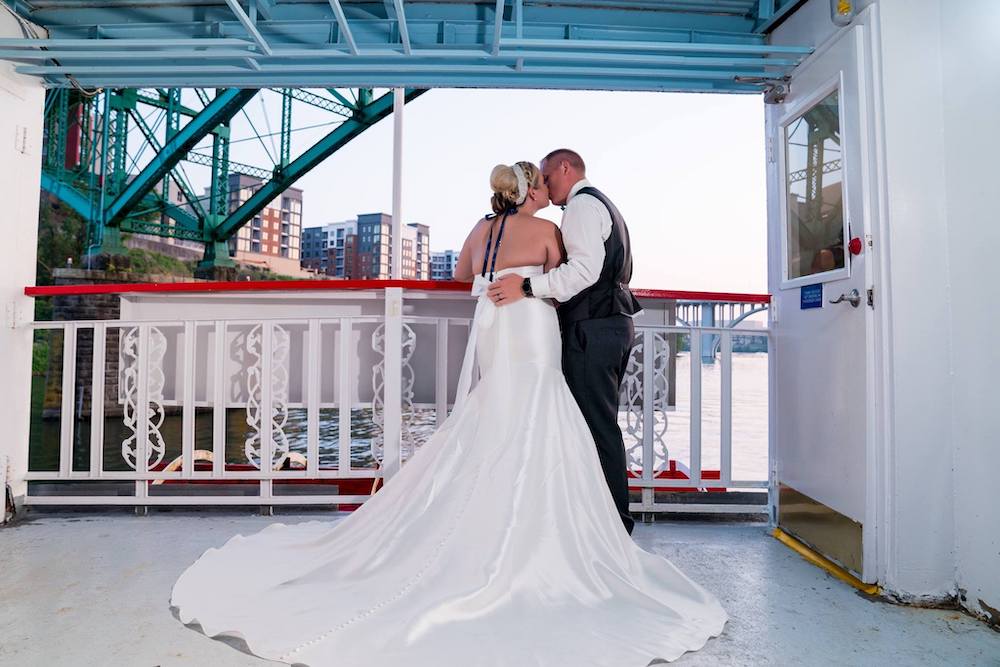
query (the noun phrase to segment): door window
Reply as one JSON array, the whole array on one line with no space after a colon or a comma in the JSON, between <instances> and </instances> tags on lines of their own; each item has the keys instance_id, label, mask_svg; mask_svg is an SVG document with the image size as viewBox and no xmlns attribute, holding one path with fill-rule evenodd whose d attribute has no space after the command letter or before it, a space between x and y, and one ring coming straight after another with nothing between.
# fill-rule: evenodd
<instances>
[{"instance_id":1,"label":"door window","mask_svg":"<svg viewBox=\"0 0 1000 667\"><path fill-rule=\"evenodd\" d=\"M786 281L792 281L804 277L835 272L845 268L845 229L842 148L838 90L834 90L806 111L786 124L784 133L786 188Z\"/></svg>"}]
</instances>

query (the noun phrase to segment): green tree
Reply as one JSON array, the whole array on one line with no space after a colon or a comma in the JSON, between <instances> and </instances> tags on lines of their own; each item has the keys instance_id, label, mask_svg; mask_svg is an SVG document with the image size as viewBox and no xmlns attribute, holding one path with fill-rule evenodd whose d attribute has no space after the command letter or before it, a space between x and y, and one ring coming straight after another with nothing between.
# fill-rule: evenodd
<instances>
[{"instance_id":1,"label":"green tree","mask_svg":"<svg viewBox=\"0 0 1000 667\"><path fill-rule=\"evenodd\" d=\"M36 266L36 285L53 285L52 270L58 268L65 267L70 259L77 264L85 249L87 230L87 225L83 218L69 207L54 200L44 191L41 196L38 233L38 242Z\"/></svg>"}]
</instances>

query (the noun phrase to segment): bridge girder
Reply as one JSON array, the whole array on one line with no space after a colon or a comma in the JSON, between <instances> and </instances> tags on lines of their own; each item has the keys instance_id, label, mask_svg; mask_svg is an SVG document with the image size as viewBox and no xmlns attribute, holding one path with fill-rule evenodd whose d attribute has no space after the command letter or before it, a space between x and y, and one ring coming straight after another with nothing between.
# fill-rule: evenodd
<instances>
[{"instance_id":1,"label":"bridge girder","mask_svg":"<svg viewBox=\"0 0 1000 667\"><path fill-rule=\"evenodd\" d=\"M205 108L170 139L156 156L125 188L119 196L109 205L104 214L105 224L113 226L119 221L179 162L183 159L184 155L215 128L231 119L258 91L253 90L230 88L219 93Z\"/></svg>"},{"instance_id":2,"label":"bridge girder","mask_svg":"<svg viewBox=\"0 0 1000 667\"><path fill-rule=\"evenodd\" d=\"M392 112L392 93L388 92L359 109L355 114L285 166L276 169L273 177L265 183L244 203L215 228L211 237L216 240L225 240L232 236L237 230L248 222L278 195L336 151L377 122ZM407 103L424 92L424 90L407 90L405 96Z\"/></svg>"},{"instance_id":3,"label":"bridge girder","mask_svg":"<svg viewBox=\"0 0 1000 667\"><path fill-rule=\"evenodd\" d=\"M42 187L82 216L91 225L91 254L116 254L124 252L120 232L144 233L205 243L205 263L211 266L231 264L227 242L234 233L287 187L391 111L391 102L372 100L371 90L363 89L352 92L329 91L333 97L302 90L280 90L282 101L281 150L276 163L269 169L228 160L229 121L257 91L221 91L213 98L201 90L196 91L205 109L198 110L181 104L180 89L158 90L113 90L94 97L68 89L49 90L46 106L46 137ZM292 115L291 100L329 111L340 125L294 160L291 154ZM228 175L240 172L263 180L261 194L234 211L229 212ZM182 161L210 168L208 197L198 198L181 166ZM211 156L193 149L200 139L212 137ZM177 187L187 204L180 206L168 196ZM424 91L407 91L406 100L411 100ZM184 126L179 122L184 116L190 120ZM256 129L257 140L264 143Z\"/></svg>"}]
</instances>

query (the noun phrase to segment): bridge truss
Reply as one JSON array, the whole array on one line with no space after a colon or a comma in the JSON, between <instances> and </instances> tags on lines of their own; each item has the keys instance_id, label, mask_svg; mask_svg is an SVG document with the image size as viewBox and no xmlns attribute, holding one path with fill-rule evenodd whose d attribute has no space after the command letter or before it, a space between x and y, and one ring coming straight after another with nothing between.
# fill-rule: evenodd
<instances>
[{"instance_id":1,"label":"bridge truss","mask_svg":"<svg viewBox=\"0 0 1000 667\"><path fill-rule=\"evenodd\" d=\"M52 88L47 93L45 112L45 149L42 180L43 188L79 213L89 224L90 253L115 255L123 253L121 232L141 233L204 243L203 269L230 265L229 239L294 182L393 110L392 92L377 95L370 89L332 89L320 91L289 89L270 91L231 88L214 91L175 88L107 89L93 94L73 88ZM330 113L329 132L296 157L291 154L292 134L298 130L293 124L293 105L309 105ZM256 127L245 107L255 96L272 95L280 96L280 129L274 132ZM230 145L234 140L259 141L274 164L266 166L249 165L230 159ZM250 198L235 207L229 193L229 174L244 174L260 181ZM208 188L200 194L185 168L187 164L209 168ZM234 119L247 136L240 139L233 137ZM424 91L408 90L405 98L410 101Z\"/></svg>"}]
</instances>

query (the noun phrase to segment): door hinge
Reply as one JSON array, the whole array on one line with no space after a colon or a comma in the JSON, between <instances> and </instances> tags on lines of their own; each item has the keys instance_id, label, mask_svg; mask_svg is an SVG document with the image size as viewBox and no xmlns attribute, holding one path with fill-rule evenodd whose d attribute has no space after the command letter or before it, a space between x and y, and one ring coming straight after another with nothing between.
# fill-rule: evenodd
<instances>
[{"instance_id":1,"label":"door hinge","mask_svg":"<svg viewBox=\"0 0 1000 667\"><path fill-rule=\"evenodd\" d=\"M734 79L737 83L759 86L764 94L764 100L765 104L779 104L783 103L790 91L790 85L791 77L787 76L776 78L772 77L748 76L737 75Z\"/></svg>"},{"instance_id":2,"label":"door hinge","mask_svg":"<svg viewBox=\"0 0 1000 667\"><path fill-rule=\"evenodd\" d=\"M866 290L867 292L867 305L873 309L874 309L874 287L871 287Z\"/></svg>"},{"instance_id":3,"label":"door hinge","mask_svg":"<svg viewBox=\"0 0 1000 667\"><path fill-rule=\"evenodd\" d=\"M28 136L28 127L18 125L15 128L15 152L22 154L27 154L29 145Z\"/></svg>"},{"instance_id":4,"label":"door hinge","mask_svg":"<svg viewBox=\"0 0 1000 667\"><path fill-rule=\"evenodd\" d=\"M767 139L766 149L767 157L767 162L771 164L775 163L774 140L770 135Z\"/></svg>"},{"instance_id":5,"label":"door hinge","mask_svg":"<svg viewBox=\"0 0 1000 667\"><path fill-rule=\"evenodd\" d=\"M16 329L19 323L18 318L19 313L17 306L14 302L8 302L4 304L4 321L7 327L11 329Z\"/></svg>"}]
</instances>

